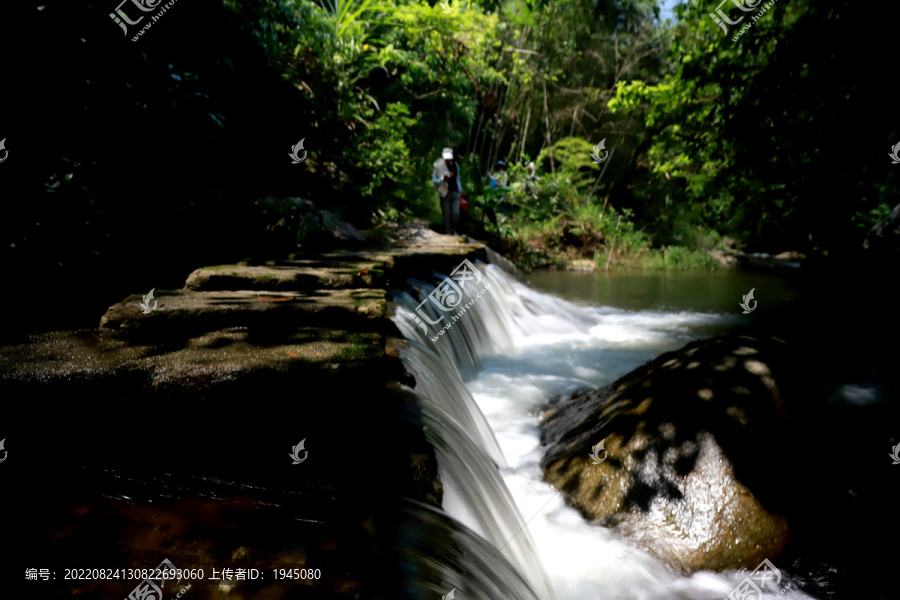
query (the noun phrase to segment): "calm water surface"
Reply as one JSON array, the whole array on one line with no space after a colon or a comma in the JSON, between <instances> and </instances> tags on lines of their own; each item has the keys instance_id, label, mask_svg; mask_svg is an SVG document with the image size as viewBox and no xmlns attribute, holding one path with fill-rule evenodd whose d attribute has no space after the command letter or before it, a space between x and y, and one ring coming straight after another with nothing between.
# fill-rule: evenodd
<instances>
[{"instance_id":1,"label":"calm water surface","mask_svg":"<svg viewBox=\"0 0 900 600\"><path fill-rule=\"evenodd\" d=\"M650 310L668 312L687 311L735 315L748 323L751 318L759 319L788 303L801 302L808 299L802 281L797 272L792 270L750 271L735 269L723 269L715 271L649 271L593 272L549 270L531 272L526 278L535 289L562 297L572 302L638 311ZM758 304L754 311L745 316L739 305L744 295L755 288L754 298Z\"/></svg>"}]
</instances>

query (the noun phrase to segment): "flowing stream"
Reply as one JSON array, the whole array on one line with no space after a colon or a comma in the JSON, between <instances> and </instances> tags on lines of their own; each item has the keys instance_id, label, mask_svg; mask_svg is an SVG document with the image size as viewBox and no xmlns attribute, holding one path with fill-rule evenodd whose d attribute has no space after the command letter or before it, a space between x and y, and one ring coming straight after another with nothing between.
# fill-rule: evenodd
<instances>
[{"instance_id":1,"label":"flowing stream","mask_svg":"<svg viewBox=\"0 0 900 600\"><path fill-rule=\"evenodd\" d=\"M672 572L662 562L604 528L586 523L577 511L565 505L561 495L543 481L539 464L543 451L539 442L540 409L554 396L606 385L656 356L740 323L740 312L694 312L677 308L632 310L574 304L523 285L493 265L478 265L481 279L464 287L461 305L469 308L455 321L445 320L428 328L423 322L436 322L444 314L429 301L419 307L443 276L436 274L436 282L410 281L410 291L394 293L395 321L410 345L401 356L418 383L415 392L421 400L428 438L435 447L444 490L443 507L448 516L492 544L529 586L528 593L509 592L517 597L568 600L722 600L747 574L700 572L688 577ZM497 598L484 587L483 574L445 568L440 596L456 588L456 598ZM781 599L798 600L811 597L793 588ZM782 570L783 586L791 576ZM777 597L770 590L763 598ZM428 316L417 323L414 316Z\"/></svg>"}]
</instances>

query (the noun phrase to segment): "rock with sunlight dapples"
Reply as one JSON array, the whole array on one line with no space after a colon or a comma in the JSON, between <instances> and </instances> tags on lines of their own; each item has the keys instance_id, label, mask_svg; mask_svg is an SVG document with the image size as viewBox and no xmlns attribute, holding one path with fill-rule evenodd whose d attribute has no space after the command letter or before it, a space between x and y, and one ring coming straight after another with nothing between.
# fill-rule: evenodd
<instances>
[{"instance_id":1,"label":"rock with sunlight dapples","mask_svg":"<svg viewBox=\"0 0 900 600\"><path fill-rule=\"evenodd\" d=\"M542 464L545 480L563 492L567 502L596 524L609 527L685 572L752 568L765 558L773 560L785 549L791 531L783 510L786 497L786 411L776 376L786 373L786 343L730 334L689 345L661 356L606 387L559 400L549 406L542 422L542 443L548 448ZM598 464L590 458L592 447L602 439L609 457Z\"/></svg>"}]
</instances>

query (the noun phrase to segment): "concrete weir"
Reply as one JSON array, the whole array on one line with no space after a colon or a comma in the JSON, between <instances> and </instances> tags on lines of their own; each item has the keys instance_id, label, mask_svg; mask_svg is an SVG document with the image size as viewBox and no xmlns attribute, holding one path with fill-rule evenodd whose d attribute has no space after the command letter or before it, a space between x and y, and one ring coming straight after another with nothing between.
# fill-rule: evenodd
<instances>
[{"instance_id":1,"label":"concrete weir","mask_svg":"<svg viewBox=\"0 0 900 600\"><path fill-rule=\"evenodd\" d=\"M155 290L156 309L145 315L141 310L142 294L131 295L108 309L96 330L59 331L35 335L15 345L0 347L0 397L6 399L4 426L10 458L3 468L16 490L17 515L33 524L29 537L18 540L24 556L44 555L49 547L61 567L156 567L165 557L180 568L217 568L238 566L263 570L266 581L225 582L233 588L273 585L272 568L317 567L331 580L329 598L385 597L393 591L395 570L387 554L375 551L389 546L401 496L439 507L442 495L433 450L423 435L415 401L400 385L413 383L392 348L403 341L389 317L388 287L405 287L407 278L430 279L434 272L449 273L464 258L486 260L486 246L436 234L374 250L297 256L268 262L204 267L191 273L183 290ZM108 588L108 581L66 581L71 593L90 596ZM219 597L220 586L204 582L189 592L196 599ZM308 459L293 465L290 450L302 440ZM118 583L126 595L136 582Z\"/></svg>"}]
</instances>

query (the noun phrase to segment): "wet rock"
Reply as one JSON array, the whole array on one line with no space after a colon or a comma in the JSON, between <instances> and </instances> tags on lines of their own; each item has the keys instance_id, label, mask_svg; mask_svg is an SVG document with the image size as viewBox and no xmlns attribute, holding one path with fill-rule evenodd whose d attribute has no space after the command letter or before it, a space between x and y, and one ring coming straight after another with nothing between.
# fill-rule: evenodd
<instances>
[{"instance_id":1,"label":"wet rock","mask_svg":"<svg viewBox=\"0 0 900 600\"><path fill-rule=\"evenodd\" d=\"M595 264L593 260L587 259L575 259L568 265L567 270L574 271L595 271Z\"/></svg>"},{"instance_id":2,"label":"wet rock","mask_svg":"<svg viewBox=\"0 0 900 600\"><path fill-rule=\"evenodd\" d=\"M314 259L300 259L263 266L235 265L223 265L200 268L191 273L185 285L186 289L197 291L250 290L302 291L320 289L345 289L378 287L383 284L384 276L383 263L372 261L343 262L339 261L325 262Z\"/></svg>"},{"instance_id":3,"label":"wet rock","mask_svg":"<svg viewBox=\"0 0 900 600\"><path fill-rule=\"evenodd\" d=\"M383 504L374 506L363 498L335 499L333 491L300 480L289 493L206 478L181 479L167 475L145 478L116 471L78 470L76 477L62 479L76 489L67 503L54 503L41 510L29 507L26 514L35 517L26 543L27 555L46 556L48 544L63 553L66 569L107 567L109 579L86 578L62 581L64 570L57 573L55 598L126 598L142 581L128 578L126 569L155 569L164 559L183 572L183 580L156 581L165 600L173 600L177 595L198 600L283 599L302 597L322 597L350 600L361 597L387 597L394 582L384 569L370 569L373 554L392 545L392 528ZM305 578L278 579L274 569L304 569ZM103 494L83 493L83 489L102 490ZM206 492L198 497L197 488Z\"/></svg>"},{"instance_id":4,"label":"wet rock","mask_svg":"<svg viewBox=\"0 0 900 600\"><path fill-rule=\"evenodd\" d=\"M376 252L360 251L348 253L321 254L324 260L377 261L384 265L386 279L385 285L390 288L406 288L408 278L429 279L436 273L448 276L465 258L475 263L476 259L487 262L487 247L480 243L467 243L457 236L438 235L427 240L396 241L392 249L386 252ZM284 261L278 264L290 265L291 261Z\"/></svg>"},{"instance_id":5,"label":"wet rock","mask_svg":"<svg viewBox=\"0 0 900 600\"><path fill-rule=\"evenodd\" d=\"M548 447L543 463L545 480L564 492L567 501L587 518L615 530L686 572L753 568L764 558L775 559L788 543L791 529L784 515L784 482L775 469L784 465L786 411L777 377L786 372L786 346L782 341L730 334L690 344L678 351L667 353L606 387L557 402L549 407L542 422L542 443ZM605 448L598 451L599 465L590 456L593 446L603 441Z\"/></svg>"},{"instance_id":6,"label":"wet rock","mask_svg":"<svg viewBox=\"0 0 900 600\"><path fill-rule=\"evenodd\" d=\"M388 224L387 229L391 238L395 240L427 240L442 235L432 230L423 221L413 221L403 225L393 224Z\"/></svg>"},{"instance_id":7,"label":"wet rock","mask_svg":"<svg viewBox=\"0 0 900 600\"><path fill-rule=\"evenodd\" d=\"M730 267L736 266L740 263L740 259L738 255L730 252L719 250L713 250L709 253L714 259L722 265Z\"/></svg>"},{"instance_id":8,"label":"wet rock","mask_svg":"<svg viewBox=\"0 0 900 600\"><path fill-rule=\"evenodd\" d=\"M93 393L101 394L100 387L110 384L110 378L127 378L130 384L140 381L148 388L167 388L171 391L181 390L182 394L192 386L200 385L208 390L220 384L235 382L261 371L275 382L283 375L298 379L315 374L319 378L358 368L381 359L383 342L379 334L315 328L299 328L276 335L266 335L241 328L202 333L184 340L137 340L123 332L106 330L92 331L52 332L31 337L27 343L0 347L0 383L12 381L45 385L75 381L82 387L99 386Z\"/></svg>"},{"instance_id":9,"label":"wet rock","mask_svg":"<svg viewBox=\"0 0 900 600\"><path fill-rule=\"evenodd\" d=\"M495 265L502 270L511 276L515 277L519 282L527 283L527 279L524 272L520 269L511 261L496 252L489 247L486 248L488 260L491 264ZM471 242L475 242L475 240L467 236L467 241Z\"/></svg>"},{"instance_id":10,"label":"wet rock","mask_svg":"<svg viewBox=\"0 0 900 600\"><path fill-rule=\"evenodd\" d=\"M298 240L304 247L308 246L318 248L340 246L346 246L350 243L364 242L366 240L353 225L342 220L328 210L310 210L304 215L299 227Z\"/></svg>"},{"instance_id":11,"label":"wet rock","mask_svg":"<svg viewBox=\"0 0 900 600\"><path fill-rule=\"evenodd\" d=\"M186 290L156 290L157 309L144 315L140 307L141 295L134 295L110 307L101 319L100 328L137 330L169 336L176 332L180 335L236 327L279 328L316 325L326 327L371 329L379 325L374 321L384 316L385 294L383 290L330 290L325 289L308 292L280 292L276 294L263 294L253 290L194 292Z\"/></svg>"},{"instance_id":12,"label":"wet rock","mask_svg":"<svg viewBox=\"0 0 900 600\"><path fill-rule=\"evenodd\" d=\"M802 253L795 251L786 251L776 255L774 259L782 260L797 261L801 261L806 259L806 255Z\"/></svg>"},{"instance_id":13,"label":"wet rock","mask_svg":"<svg viewBox=\"0 0 900 600\"><path fill-rule=\"evenodd\" d=\"M298 243L305 248L321 249L353 246L359 248L365 241L364 236L351 224L341 219L330 211L317 209L311 201L295 197L283 198L270 197L256 202L261 214L271 214L273 220L278 219L268 224L266 229L272 237L273 249L286 248Z\"/></svg>"},{"instance_id":14,"label":"wet rock","mask_svg":"<svg viewBox=\"0 0 900 600\"><path fill-rule=\"evenodd\" d=\"M384 353L386 336L399 334L386 315L385 285L405 287L407 278L450 272L464 259L484 259L485 246L437 234L408 240L378 251L341 251L252 265L228 265L195 271L182 290L156 290L154 310L144 315L138 293L109 308L98 330L50 332L0 347L0 398L19 398L3 416L15 428L16 453L29 463L9 484L20 504L14 511L23 522L40 523L15 547L30 556L43 556L52 547L54 564L70 567L153 567L167 557L179 567L242 567L266 568L321 567L323 579L315 590L299 591L298 583L232 581L194 586L188 593L199 598L292 598L305 593L328 598L388 597L396 588L384 576L396 566L390 554L399 495L438 507L443 499L434 452L423 433L411 395L386 388L392 382L413 383L399 360ZM93 597L109 592L108 582L67 581L65 594ZM293 465L288 451L303 439L310 459ZM297 211L309 215L314 207L296 199ZM134 583L117 591L125 598ZM288 218L274 228L288 230Z\"/></svg>"}]
</instances>

